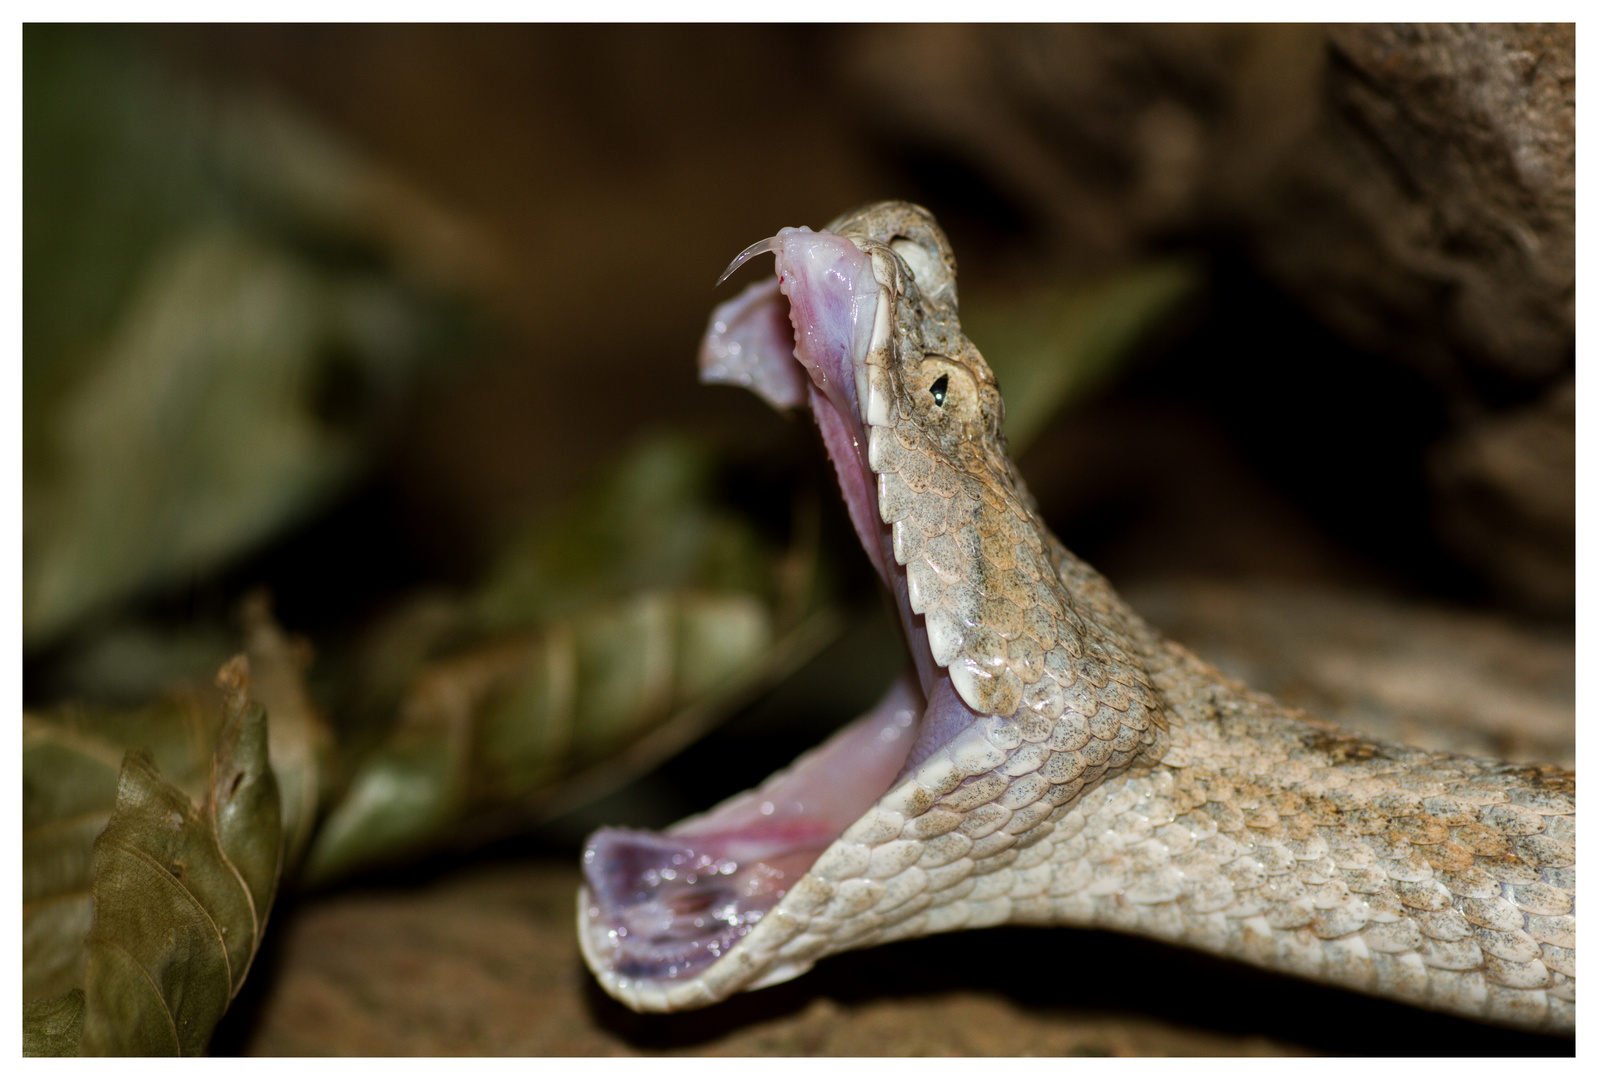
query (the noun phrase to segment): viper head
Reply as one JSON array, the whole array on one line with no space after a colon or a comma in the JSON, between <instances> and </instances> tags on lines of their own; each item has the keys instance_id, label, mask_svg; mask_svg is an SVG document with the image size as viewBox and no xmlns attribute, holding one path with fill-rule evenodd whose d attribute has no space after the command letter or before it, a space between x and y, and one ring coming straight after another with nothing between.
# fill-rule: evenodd
<instances>
[{"instance_id":1,"label":"viper head","mask_svg":"<svg viewBox=\"0 0 1598 1080\"><path fill-rule=\"evenodd\" d=\"M700 354L703 379L745 385L783 408L808 400L832 460L855 528L874 565L899 599L902 617L925 695L946 671L963 702L977 714L1008 716L1027 701L1046 657L1058 645L1073 658L1081 654L1080 622L1051 562L1047 531L1008 460L1003 430L1003 404L993 372L960 327L954 257L943 232L925 209L902 201L872 204L841 216L820 232L788 228L748 250L774 253L777 273L717 310Z\"/></svg>"}]
</instances>

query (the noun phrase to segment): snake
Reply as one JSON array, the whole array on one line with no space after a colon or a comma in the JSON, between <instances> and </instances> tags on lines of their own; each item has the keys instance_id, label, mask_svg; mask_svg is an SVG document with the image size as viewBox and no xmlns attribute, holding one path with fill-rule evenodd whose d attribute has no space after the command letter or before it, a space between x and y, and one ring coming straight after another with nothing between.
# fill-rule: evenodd
<instances>
[{"instance_id":1,"label":"snake","mask_svg":"<svg viewBox=\"0 0 1598 1080\"><path fill-rule=\"evenodd\" d=\"M699 355L702 381L747 387L781 410L809 408L836 473L852 526L897 607L912 662L878 705L760 785L659 832L610 826L586 841L576 927L585 962L605 992L641 1013L692 1009L800 976L825 956L899 940L1008 923L1121 930L1294 976L1498 1025L1570 1035L1575 1014L1575 779L1573 771L1395 746L1343 731L1236 682L1153 628L1051 533L1006 449L1003 400L991 368L960 327L953 249L932 214L917 205L891 200L852 210L818 231L789 227L741 252L722 279L756 256L774 254L777 272L714 309Z\"/></svg>"}]
</instances>

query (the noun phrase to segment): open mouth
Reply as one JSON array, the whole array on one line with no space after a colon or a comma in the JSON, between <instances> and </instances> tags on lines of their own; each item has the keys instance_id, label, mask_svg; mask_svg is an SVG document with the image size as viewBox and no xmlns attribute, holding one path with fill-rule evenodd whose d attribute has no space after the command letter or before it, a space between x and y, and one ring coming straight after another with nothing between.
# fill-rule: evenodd
<instances>
[{"instance_id":1,"label":"open mouth","mask_svg":"<svg viewBox=\"0 0 1598 1080\"><path fill-rule=\"evenodd\" d=\"M914 206L888 203L862 209L821 232L788 228L740 255L775 254L777 275L716 309L700 355L703 379L747 386L781 408L809 403L861 543L895 598L915 668L873 710L761 786L658 834L602 829L587 844L578 928L585 958L608 992L639 1010L690 1008L796 976L826 953L909 935L1003 922L1013 914L1007 872L1040 887L1056 810L1157 742L1161 705L1105 601L1085 620L1003 451L1001 400L986 363L959 331L952 260L931 216ZM1092 598L1091 571L1079 566L1072 587Z\"/></svg>"},{"instance_id":2,"label":"open mouth","mask_svg":"<svg viewBox=\"0 0 1598 1080\"><path fill-rule=\"evenodd\" d=\"M777 277L752 286L714 313L700 358L704 381L745 385L781 408L808 403L835 468L849 513L866 553L895 594L907 623L920 679L901 678L875 708L759 787L659 833L604 828L589 839L584 856L585 888L580 919L584 950L610 991L646 1009L718 963L770 913L833 843L929 752L926 697L933 697L936 743L974 717L935 675L923 621L911 610L905 572L894 560L892 531L882 520L865 416L876 392L867 358L890 350L893 296L868 255L846 237L788 228L738 257L734 269L752 254L775 253ZM781 981L803 967L767 972L757 984Z\"/></svg>"}]
</instances>

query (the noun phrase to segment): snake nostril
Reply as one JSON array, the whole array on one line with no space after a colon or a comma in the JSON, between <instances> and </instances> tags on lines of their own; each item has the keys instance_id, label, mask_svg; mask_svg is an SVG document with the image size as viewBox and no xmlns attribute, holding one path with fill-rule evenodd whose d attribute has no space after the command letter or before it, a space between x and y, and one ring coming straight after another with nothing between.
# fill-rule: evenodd
<instances>
[{"instance_id":1,"label":"snake nostril","mask_svg":"<svg viewBox=\"0 0 1598 1080\"><path fill-rule=\"evenodd\" d=\"M941 408L945 404L949 380L948 374L944 374L934 381L930 388L930 392L936 405Z\"/></svg>"}]
</instances>

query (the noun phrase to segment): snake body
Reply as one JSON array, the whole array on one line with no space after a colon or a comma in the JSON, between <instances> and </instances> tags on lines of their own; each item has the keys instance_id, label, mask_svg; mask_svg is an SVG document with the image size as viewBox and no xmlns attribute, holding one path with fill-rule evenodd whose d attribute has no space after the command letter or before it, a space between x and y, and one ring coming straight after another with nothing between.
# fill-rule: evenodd
<instances>
[{"instance_id":1,"label":"snake body","mask_svg":"<svg viewBox=\"0 0 1598 1080\"><path fill-rule=\"evenodd\" d=\"M959 327L953 252L928 212L906 203L879 203L840 217L820 233L788 229L750 250L776 252L779 276L717 310L701 361L709 380L745 383L784 407L808 400L835 463L856 530L898 601L917 670L872 713L768 783L657 837L615 829L596 834L587 851L578 925L585 958L607 992L640 1011L693 1008L796 976L828 954L945 931L1010 923L1117 928L1315 980L1532 1031L1573 1032L1575 985L1575 775L1565 770L1419 751L1350 736L1237 684L1154 630L1049 532L1004 448L1002 400L989 367ZM818 794L824 781L858 788L829 804Z\"/></svg>"}]
</instances>

